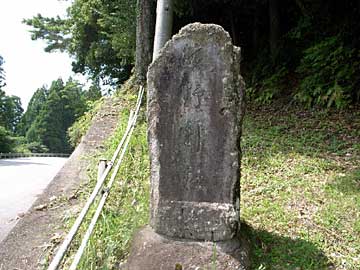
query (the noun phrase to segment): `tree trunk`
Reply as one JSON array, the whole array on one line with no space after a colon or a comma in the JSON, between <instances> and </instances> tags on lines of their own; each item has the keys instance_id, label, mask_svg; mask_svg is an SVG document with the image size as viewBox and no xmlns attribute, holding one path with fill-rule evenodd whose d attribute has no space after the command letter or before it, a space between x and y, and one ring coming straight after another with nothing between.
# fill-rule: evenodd
<instances>
[{"instance_id":1,"label":"tree trunk","mask_svg":"<svg viewBox=\"0 0 360 270\"><path fill-rule=\"evenodd\" d=\"M155 25L155 0L137 0L137 16L136 39L136 58L135 67L136 79L140 84L144 84L146 81L147 70L150 63L151 63L153 50L153 45Z\"/></svg>"},{"instance_id":2,"label":"tree trunk","mask_svg":"<svg viewBox=\"0 0 360 270\"><path fill-rule=\"evenodd\" d=\"M255 8L253 18L253 32L252 30L253 37L252 35L253 43L253 55L257 55L258 49L259 49L259 45L260 29L259 30L260 25L259 21L260 13L260 8L257 2L255 2Z\"/></svg>"},{"instance_id":3,"label":"tree trunk","mask_svg":"<svg viewBox=\"0 0 360 270\"><path fill-rule=\"evenodd\" d=\"M305 5L302 1L303 0L297 0L295 1L297 5L301 11L303 16L307 17L311 17L311 14L307 9Z\"/></svg>"},{"instance_id":4,"label":"tree trunk","mask_svg":"<svg viewBox=\"0 0 360 270\"><path fill-rule=\"evenodd\" d=\"M230 5L230 18L231 30L233 42L234 45L238 46L238 42L236 41L238 41L236 29L235 18L233 14L233 9Z\"/></svg>"},{"instance_id":5,"label":"tree trunk","mask_svg":"<svg viewBox=\"0 0 360 270\"><path fill-rule=\"evenodd\" d=\"M171 37L172 33L173 13L173 0L158 0L157 2L155 35L153 55L153 61L158 55L160 50L164 45Z\"/></svg>"},{"instance_id":6,"label":"tree trunk","mask_svg":"<svg viewBox=\"0 0 360 270\"><path fill-rule=\"evenodd\" d=\"M272 58L274 62L276 58L278 53L278 43L280 36L280 23L279 4L279 0L269 0L269 17L270 23L269 21L270 26L269 33L269 41L271 57L273 57Z\"/></svg>"}]
</instances>

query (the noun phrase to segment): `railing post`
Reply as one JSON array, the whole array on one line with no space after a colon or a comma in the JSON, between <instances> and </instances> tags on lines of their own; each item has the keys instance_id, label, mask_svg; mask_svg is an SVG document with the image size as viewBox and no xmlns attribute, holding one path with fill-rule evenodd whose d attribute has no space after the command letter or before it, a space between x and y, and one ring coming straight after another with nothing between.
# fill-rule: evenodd
<instances>
[{"instance_id":1,"label":"railing post","mask_svg":"<svg viewBox=\"0 0 360 270\"><path fill-rule=\"evenodd\" d=\"M97 180L101 179L101 177L106 169L107 165L107 160L103 158L102 157L99 161L98 166L98 171Z\"/></svg>"}]
</instances>

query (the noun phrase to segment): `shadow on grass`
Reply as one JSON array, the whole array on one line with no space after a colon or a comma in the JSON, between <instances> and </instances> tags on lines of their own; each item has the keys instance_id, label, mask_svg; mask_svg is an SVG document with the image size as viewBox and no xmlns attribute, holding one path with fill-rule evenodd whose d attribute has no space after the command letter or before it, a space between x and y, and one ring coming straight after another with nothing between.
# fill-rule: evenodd
<instances>
[{"instance_id":1,"label":"shadow on grass","mask_svg":"<svg viewBox=\"0 0 360 270\"><path fill-rule=\"evenodd\" d=\"M294 152L311 157L320 157L331 160L334 155L344 155L350 150L360 149L360 143L358 129L359 121L354 121L354 115L349 112L348 115L332 120L329 114L326 118L321 112L315 113L303 112L299 109L287 112L281 109L275 112L260 111L256 111L249 109L245 117L244 126L243 147L245 151L248 150L262 153L265 149L275 153L280 151L285 153L290 152Z\"/></svg>"},{"instance_id":2,"label":"shadow on grass","mask_svg":"<svg viewBox=\"0 0 360 270\"><path fill-rule=\"evenodd\" d=\"M256 270L282 269L291 270L307 270L334 269L328 259L319 248L312 243L301 239L294 239L282 236L262 230L257 230L242 221L241 228L242 232L247 235L252 245L251 258L251 269Z\"/></svg>"}]
</instances>

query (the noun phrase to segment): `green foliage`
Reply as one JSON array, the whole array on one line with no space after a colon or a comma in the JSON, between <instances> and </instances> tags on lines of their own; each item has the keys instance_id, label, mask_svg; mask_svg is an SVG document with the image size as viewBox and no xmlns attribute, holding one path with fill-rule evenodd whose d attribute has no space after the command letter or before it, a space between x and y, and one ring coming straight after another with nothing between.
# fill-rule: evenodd
<instances>
[{"instance_id":1,"label":"green foliage","mask_svg":"<svg viewBox=\"0 0 360 270\"><path fill-rule=\"evenodd\" d=\"M102 97L101 89L99 85L100 84L93 83L88 90L88 91L85 92L85 98L87 101L94 102L98 100Z\"/></svg>"},{"instance_id":2,"label":"green foliage","mask_svg":"<svg viewBox=\"0 0 360 270\"><path fill-rule=\"evenodd\" d=\"M65 122L70 122L72 119L66 119L65 110L64 112L66 100L62 100L61 93L63 87L61 79L57 81L53 82L52 86L50 87L48 100L45 104L43 109L40 113L35 122L35 129L40 131L38 135L40 139L40 142L47 146L51 152L61 152L65 153L70 151L69 146L67 143L66 133Z\"/></svg>"},{"instance_id":3,"label":"green foliage","mask_svg":"<svg viewBox=\"0 0 360 270\"><path fill-rule=\"evenodd\" d=\"M29 153L30 151L26 142L26 138L21 136L14 136L14 134L2 126L0 126L0 153Z\"/></svg>"},{"instance_id":4,"label":"green foliage","mask_svg":"<svg viewBox=\"0 0 360 270\"><path fill-rule=\"evenodd\" d=\"M117 84L122 82L128 78L134 61L136 17L136 0L120 0L116 1L106 0L75 0L68 10L67 17L63 19L59 18L47 18L40 15L24 21L27 25L33 26L32 35L32 39L42 39L46 40L48 45L45 49L47 51L59 50L68 52L74 58L73 67L73 71L91 75L95 80L100 79L110 84L113 83Z\"/></svg>"},{"instance_id":5,"label":"green foliage","mask_svg":"<svg viewBox=\"0 0 360 270\"><path fill-rule=\"evenodd\" d=\"M0 153L31 153L29 152L38 153L43 153L48 152L48 151L47 147L43 145L38 142L34 142L28 143L26 138L22 136L16 136L11 132L4 127L0 125Z\"/></svg>"},{"instance_id":6,"label":"green foliage","mask_svg":"<svg viewBox=\"0 0 360 270\"><path fill-rule=\"evenodd\" d=\"M44 145L39 142L35 141L34 142L28 143L26 145L26 149L32 153L45 153L49 152L49 149Z\"/></svg>"},{"instance_id":7,"label":"green foliage","mask_svg":"<svg viewBox=\"0 0 360 270\"><path fill-rule=\"evenodd\" d=\"M20 98L16 96L9 96L1 89L5 84L5 79L4 70L2 66L4 62L2 57L0 55L0 125L11 133L14 133L17 129L23 113L23 109L22 107ZM6 137L2 131L2 133L5 139Z\"/></svg>"},{"instance_id":8,"label":"green foliage","mask_svg":"<svg viewBox=\"0 0 360 270\"><path fill-rule=\"evenodd\" d=\"M299 91L295 97L300 101L309 106L316 105L330 107L334 105L338 108L343 108L348 105L351 100L351 96L354 89L359 80L357 75L360 70L360 62L356 60L355 50L344 45L339 36L335 36L323 39L304 51L304 55L296 71L299 73L302 78L299 87Z\"/></svg>"},{"instance_id":9,"label":"green foliage","mask_svg":"<svg viewBox=\"0 0 360 270\"><path fill-rule=\"evenodd\" d=\"M313 1L303 0L298 0L280 3L279 10L281 26L281 36L277 43L279 53L275 59L271 59L269 51L269 22L262 17L258 17L255 25L249 25L249 36L243 35L245 47L244 63L249 90L250 100L256 100L264 105L279 98L288 97L308 107L314 106L344 108L360 101L360 79L355 75L360 73L359 35L360 25L357 19L360 14L360 5L358 1L350 0L343 3L320 0ZM262 1L257 1L256 8L259 16L269 13L268 6ZM252 42L251 37L256 37L255 51L251 46ZM286 69L285 73L281 74L281 69Z\"/></svg>"},{"instance_id":10,"label":"green foliage","mask_svg":"<svg viewBox=\"0 0 360 270\"><path fill-rule=\"evenodd\" d=\"M342 108L360 100L360 80L355 76L359 71L360 24L357 22L360 14L360 5L358 0L348 0L344 2L319 0L302 0L279 2L273 1L270 9L269 1L203 0L174 0L175 9L174 32L186 24L196 21L221 24L231 35L235 45L243 47L243 72L248 80L250 95L252 99L265 104L284 96L295 97L295 100L309 106L317 106ZM59 50L68 52L74 58L73 71L89 74L96 80L100 79L110 84L120 84L128 78L134 62L135 40L136 0L74 0L71 5L65 18L47 18L39 15L24 22L33 27L32 38L47 40L47 51ZM292 79L287 82L283 78ZM273 16L269 13L274 9ZM269 20L269 15L275 17Z\"/></svg>"},{"instance_id":11,"label":"green foliage","mask_svg":"<svg viewBox=\"0 0 360 270\"><path fill-rule=\"evenodd\" d=\"M66 130L80 117L88 110L100 103L95 101L101 97L101 93L100 89L96 84L92 85L88 91L83 91L82 86L76 81L71 78L65 83L60 79L53 81L49 89L45 87L40 88L35 92L30 101L27 110L22 118L18 128L20 134L26 136L28 142L27 149L32 152L62 152L66 153L71 152L74 147L85 131L85 128L82 123L88 121L89 116L83 117L87 120L82 120L74 127L70 133L70 141Z\"/></svg>"},{"instance_id":12,"label":"green foliage","mask_svg":"<svg viewBox=\"0 0 360 270\"><path fill-rule=\"evenodd\" d=\"M313 33L309 33L309 29L310 25L308 20L301 20L301 22L284 37L288 41L283 43L285 53L280 57L284 58L280 64L273 65L266 56L266 50L259 56L252 67L252 73L249 82L249 86L247 90L247 95L250 100L263 104L269 104L274 100L286 95L291 91L295 100L309 107L315 106L326 107L346 108L351 102L356 102L360 101L360 80L357 75L360 71L360 56L359 51L349 46L345 46L344 37L339 35L320 39L319 41L311 42L311 39L304 42L304 37L314 38ZM285 61L286 57L292 57L292 61ZM287 48L290 44L293 48Z\"/></svg>"},{"instance_id":13,"label":"green foliage","mask_svg":"<svg viewBox=\"0 0 360 270\"><path fill-rule=\"evenodd\" d=\"M71 40L68 36L70 34L69 21L61 19L58 15L56 18L50 18L44 17L40 14L39 14L31 19L25 20L23 22L37 29L31 32L32 33L31 38L32 40L43 39L47 42L47 46L45 49L46 52L51 52L52 50L56 50L65 51L69 45Z\"/></svg>"},{"instance_id":14,"label":"green foliage","mask_svg":"<svg viewBox=\"0 0 360 270\"><path fill-rule=\"evenodd\" d=\"M54 152L67 153L71 152L73 148L68 141L67 130L75 121L79 117L87 110L86 92L83 91L79 83L70 78L65 85L61 78L53 82L48 90L44 87L37 90L31 100L27 111L22 119L21 123L22 133L25 134L27 139L30 144L31 151L41 151L41 150Z\"/></svg>"},{"instance_id":15,"label":"green foliage","mask_svg":"<svg viewBox=\"0 0 360 270\"><path fill-rule=\"evenodd\" d=\"M246 93L248 100L253 101L257 103L264 104L270 104L275 98L279 98L281 94L284 83L283 82L288 72L286 68L282 66L278 71L267 77L260 82L257 82L256 78L254 78L255 83L246 89ZM266 72L265 75L266 77Z\"/></svg>"},{"instance_id":16,"label":"green foliage","mask_svg":"<svg viewBox=\"0 0 360 270\"><path fill-rule=\"evenodd\" d=\"M17 126L20 121L23 111L21 104L20 98L16 96L7 96L1 89L0 92L0 125L1 125L7 129L12 132L16 132Z\"/></svg>"},{"instance_id":17,"label":"green foliage","mask_svg":"<svg viewBox=\"0 0 360 270\"><path fill-rule=\"evenodd\" d=\"M360 110L341 112L308 111L297 108L284 109L266 106L263 110L249 108L245 119L242 143L243 156L242 163L242 194L241 198L242 220L246 222L241 225L241 231L250 238L252 245L252 269L340 269L344 266L350 270L359 269L360 231L358 218L360 209L359 190L359 174L358 162L360 155ZM105 208L80 264L79 269L117 269L119 262L126 258L134 231L148 221L149 181L149 165L146 135L147 125L141 118L133 135L129 149ZM129 109L133 107L136 98L129 92L126 96L118 130L116 136L109 141L105 155L109 159L117 145L125 129ZM96 182L96 169L92 172L93 186ZM144 117L144 112L139 116Z\"/></svg>"},{"instance_id":18,"label":"green foliage","mask_svg":"<svg viewBox=\"0 0 360 270\"><path fill-rule=\"evenodd\" d=\"M19 124L18 129L18 133L21 135L25 136L26 132L30 129L31 125L33 124L43 108L44 104L45 104L48 97L48 90L45 86L41 88L37 89L31 98L26 111L22 117Z\"/></svg>"},{"instance_id":19,"label":"green foliage","mask_svg":"<svg viewBox=\"0 0 360 270\"><path fill-rule=\"evenodd\" d=\"M140 227L148 223L149 213L149 166L147 142L147 124L140 119L133 134L129 147L122 165L116 179L118 179L114 186L96 230L90 241L89 245L81 263L78 269L116 269L116 265L128 255L132 238L135 231ZM109 144L108 158L112 155L126 128L126 120L128 117L129 108L125 108L120 118L121 120L120 127L116 135Z\"/></svg>"},{"instance_id":20,"label":"green foliage","mask_svg":"<svg viewBox=\"0 0 360 270\"><path fill-rule=\"evenodd\" d=\"M0 125L0 153L7 153L12 152L14 145L14 140L12 139L11 132L10 132L4 127Z\"/></svg>"},{"instance_id":21,"label":"green foliage","mask_svg":"<svg viewBox=\"0 0 360 270\"><path fill-rule=\"evenodd\" d=\"M174 11L179 17L183 17L183 16L192 14L193 12L192 5L192 1L176 0L174 0Z\"/></svg>"},{"instance_id":22,"label":"green foliage","mask_svg":"<svg viewBox=\"0 0 360 270\"><path fill-rule=\"evenodd\" d=\"M148 222L149 204L149 165L147 141L147 123L144 121L145 117L145 111L141 110L137 123L121 166L114 184L98 222L80 263L77 269L85 269L89 270L102 269L117 269L119 262L125 259L129 252L132 237L136 229ZM118 127L115 133L106 143L105 152L94 154L94 169L89 172L89 176L92 181L82 191L86 199L96 182L97 175L96 166L99 156L104 157L110 160L122 137L125 132L130 111L135 106L136 96L130 92L122 96L122 109L119 119ZM71 254L65 258L65 268L71 259ZM79 244L79 238L75 238L75 245ZM100 103L93 110L95 114ZM81 231L84 232L85 227L81 227ZM95 212L94 207L89 212Z\"/></svg>"}]
</instances>

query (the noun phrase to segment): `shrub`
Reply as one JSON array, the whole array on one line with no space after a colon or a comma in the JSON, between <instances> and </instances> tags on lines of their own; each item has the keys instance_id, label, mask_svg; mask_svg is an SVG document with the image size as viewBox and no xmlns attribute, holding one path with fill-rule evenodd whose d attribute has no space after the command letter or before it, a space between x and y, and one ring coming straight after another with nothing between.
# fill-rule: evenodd
<instances>
[{"instance_id":1,"label":"shrub","mask_svg":"<svg viewBox=\"0 0 360 270\"><path fill-rule=\"evenodd\" d=\"M247 98L261 104L270 104L275 98L280 96L284 83L284 79L288 73L287 69L284 66L277 71L270 75L264 79L250 86L246 89Z\"/></svg>"},{"instance_id":2,"label":"shrub","mask_svg":"<svg viewBox=\"0 0 360 270\"><path fill-rule=\"evenodd\" d=\"M32 143L28 143L26 146L29 152L30 151L32 153L45 153L49 152L49 149L44 145L39 142L30 142Z\"/></svg>"},{"instance_id":3,"label":"shrub","mask_svg":"<svg viewBox=\"0 0 360 270\"><path fill-rule=\"evenodd\" d=\"M2 126L0 126L0 153L7 153L12 152L14 145L14 141L12 137L11 138L11 133Z\"/></svg>"},{"instance_id":4,"label":"shrub","mask_svg":"<svg viewBox=\"0 0 360 270\"><path fill-rule=\"evenodd\" d=\"M334 36L323 39L304 51L303 57L296 71L302 79L300 83L298 91L295 96L297 100L305 104L309 107L315 105L325 106L330 107L334 105L338 108L343 108L350 103L351 99L356 83L359 79L355 77L356 72L359 68L359 62L355 62L355 50L349 47L345 46L339 36Z\"/></svg>"}]
</instances>

